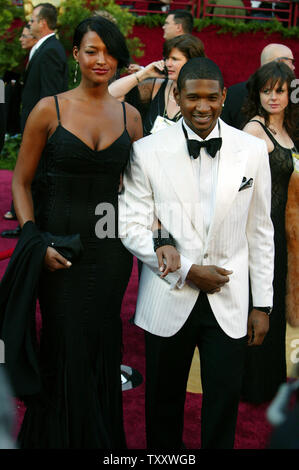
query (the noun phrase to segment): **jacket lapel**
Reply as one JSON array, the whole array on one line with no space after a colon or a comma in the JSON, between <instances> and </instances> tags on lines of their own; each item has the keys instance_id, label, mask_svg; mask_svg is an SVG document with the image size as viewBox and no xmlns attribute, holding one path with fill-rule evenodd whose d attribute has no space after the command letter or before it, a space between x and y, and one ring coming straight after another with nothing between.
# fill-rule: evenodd
<instances>
[{"instance_id":1,"label":"jacket lapel","mask_svg":"<svg viewBox=\"0 0 299 470\"><path fill-rule=\"evenodd\" d=\"M43 49L51 40L55 39L55 36L51 36L46 40L45 40L35 52L27 65L24 78L24 84L25 82L27 77L29 73L32 66L40 54Z\"/></svg>"},{"instance_id":2,"label":"jacket lapel","mask_svg":"<svg viewBox=\"0 0 299 470\"><path fill-rule=\"evenodd\" d=\"M246 160L239 142L234 132L220 119L222 142L222 146L220 152L220 158L219 163L214 214L208 234L208 241L212 239L219 229L222 222L226 216L234 200L238 193L241 182L244 175Z\"/></svg>"},{"instance_id":3,"label":"jacket lapel","mask_svg":"<svg viewBox=\"0 0 299 470\"><path fill-rule=\"evenodd\" d=\"M203 220L201 211L199 209L199 203L198 184L195 179L195 177L182 128L181 120L170 128L166 140L163 134L163 156L159 161L167 177L166 182L171 185L182 205L183 210L188 216L194 228L201 237L203 236Z\"/></svg>"}]
</instances>

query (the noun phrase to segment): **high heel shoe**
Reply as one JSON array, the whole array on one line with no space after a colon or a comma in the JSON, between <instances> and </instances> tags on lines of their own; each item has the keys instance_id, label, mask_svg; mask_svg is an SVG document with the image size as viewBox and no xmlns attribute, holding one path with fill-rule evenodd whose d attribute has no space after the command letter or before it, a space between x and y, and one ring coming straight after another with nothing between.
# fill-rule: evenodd
<instances>
[{"instance_id":1,"label":"high heel shoe","mask_svg":"<svg viewBox=\"0 0 299 470\"><path fill-rule=\"evenodd\" d=\"M10 211L8 211L4 214L3 218L7 220L15 220L17 219L15 215L12 215L14 214Z\"/></svg>"}]
</instances>

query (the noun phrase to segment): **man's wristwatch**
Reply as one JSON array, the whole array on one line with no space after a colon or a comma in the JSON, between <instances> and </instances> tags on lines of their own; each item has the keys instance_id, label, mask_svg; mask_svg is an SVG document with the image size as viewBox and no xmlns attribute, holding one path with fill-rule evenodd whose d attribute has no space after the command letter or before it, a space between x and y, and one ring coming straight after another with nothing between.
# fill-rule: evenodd
<instances>
[{"instance_id":1,"label":"man's wristwatch","mask_svg":"<svg viewBox=\"0 0 299 470\"><path fill-rule=\"evenodd\" d=\"M252 307L255 309L263 312L268 315L270 315L272 311L272 307Z\"/></svg>"}]
</instances>

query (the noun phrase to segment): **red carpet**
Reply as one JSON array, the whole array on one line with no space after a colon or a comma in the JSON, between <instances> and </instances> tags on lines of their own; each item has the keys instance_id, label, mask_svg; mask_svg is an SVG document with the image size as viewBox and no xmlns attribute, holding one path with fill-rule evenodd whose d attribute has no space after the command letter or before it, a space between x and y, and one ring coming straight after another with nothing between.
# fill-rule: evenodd
<instances>
[{"instance_id":1,"label":"red carpet","mask_svg":"<svg viewBox=\"0 0 299 470\"><path fill-rule=\"evenodd\" d=\"M124 349L123 364L127 365L140 372L144 379L142 384L134 389L123 392L125 425L128 449L145 449L144 391L145 369L143 335L143 331L133 325L129 321L135 309L137 286L137 268L135 263L131 278L123 303L122 313ZM271 429L265 418L266 405L256 406L240 403L235 448L240 449L264 449ZM187 393L185 412L185 424L184 441L187 449L195 449L200 447L200 418L201 394ZM5 171L0 171L0 231L15 226L16 222L5 222L2 217L5 211L9 208L11 196L10 188L11 180L11 172ZM16 241L0 238L0 253L15 246ZM21 402L18 407L18 414L17 427L19 427L24 411ZM0 280L9 261L1 260L0 265ZM169 387L173 386L170 382Z\"/></svg>"}]
</instances>

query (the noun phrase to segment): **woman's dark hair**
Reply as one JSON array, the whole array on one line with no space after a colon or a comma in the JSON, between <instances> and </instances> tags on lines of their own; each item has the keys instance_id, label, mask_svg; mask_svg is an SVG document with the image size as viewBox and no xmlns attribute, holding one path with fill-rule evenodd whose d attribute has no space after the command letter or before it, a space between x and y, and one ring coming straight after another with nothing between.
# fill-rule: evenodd
<instances>
[{"instance_id":1,"label":"woman's dark hair","mask_svg":"<svg viewBox=\"0 0 299 470\"><path fill-rule=\"evenodd\" d=\"M250 77L247 83L248 96L242 109L248 120L252 119L256 115L263 117L265 121L265 125L269 126L269 113L261 106L260 97L260 92L267 86L271 91L277 84L280 88L285 84L287 85L289 102L285 110L284 119L284 126L288 134L293 138L298 130L297 125L298 127L298 107L294 101L293 103L291 98L292 88L292 82L295 78L293 71L285 63L273 61L262 66Z\"/></svg>"},{"instance_id":2,"label":"woman's dark hair","mask_svg":"<svg viewBox=\"0 0 299 470\"><path fill-rule=\"evenodd\" d=\"M175 37L166 41L163 46L163 57L168 58L173 48L176 48L181 51L188 60L192 58L199 57L205 57L204 46L203 42L197 37L189 34L185 34L180 36Z\"/></svg>"},{"instance_id":3,"label":"woman's dark hair","mask_svg":"<svg viewBox=\"0 0 299 470\"><path fill-rule=\"evenodd\" d=\"M83 38L86 33L90 31L97 33L104 43L110 55L118 61L118 68L127 67L130 62L130 57L124 36L119 29L114 23L103 17L99 16L88 18L79 23L74 33L73 42L73 47L77 47L79 50Z\"/></svg>"}]
</instances>

